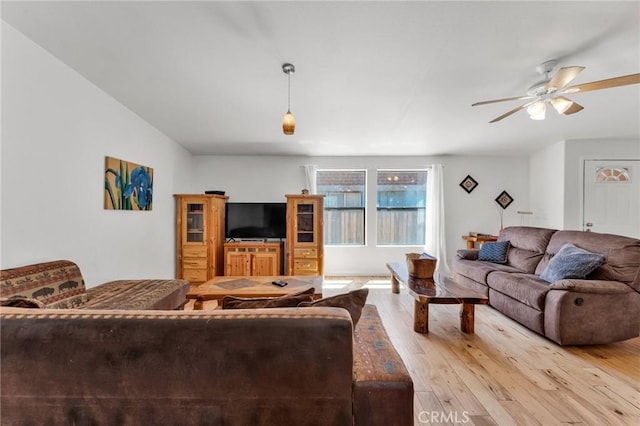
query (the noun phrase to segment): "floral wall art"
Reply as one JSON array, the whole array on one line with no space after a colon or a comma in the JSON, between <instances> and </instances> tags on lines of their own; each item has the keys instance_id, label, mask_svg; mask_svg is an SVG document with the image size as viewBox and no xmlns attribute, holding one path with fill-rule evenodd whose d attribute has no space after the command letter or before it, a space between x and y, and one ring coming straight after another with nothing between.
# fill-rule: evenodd
<instances>
[{"instance_id":1,"label":"floral wall art","mask_svg":"<svg viewBox=\"0 0 640 426\"><path fill-rule=\"evenodd\" d=\"M153 168L139 165L134 163L106 156L105 159L104 186L104 209L113 210L152 210L153 190Z\"/></svg>"}]
</instances>

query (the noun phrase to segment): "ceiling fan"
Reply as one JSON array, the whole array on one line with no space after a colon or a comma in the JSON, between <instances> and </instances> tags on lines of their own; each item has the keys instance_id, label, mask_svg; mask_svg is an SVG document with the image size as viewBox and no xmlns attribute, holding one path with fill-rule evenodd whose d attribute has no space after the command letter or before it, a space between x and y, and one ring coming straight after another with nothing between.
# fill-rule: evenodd
<instances>
[{"instance_id":1,"label":"ceiling fan","mask_svg":"<svg viewBox=\"0 0 640 426\"><path fill-rule=\"evenodd\" d=\"M560 114L568 115L576 113L582 110L582 106L564 96L570 94L609 88L640 83L640 73L623 76L566 87L585 67L579 66L562 67L550 78L551 71L557 66L557 61L551 60L539 65L536 69L540 74L544 75L544 79L533 84L527 91L525 96L507 98L477 102L471 105L475 106L515 100L527 100L529 101L490 121L492 123L499 121L525 108L533 120L541 120L545 119L546 105L551 105Z\"/></svg>"}]
</instances>

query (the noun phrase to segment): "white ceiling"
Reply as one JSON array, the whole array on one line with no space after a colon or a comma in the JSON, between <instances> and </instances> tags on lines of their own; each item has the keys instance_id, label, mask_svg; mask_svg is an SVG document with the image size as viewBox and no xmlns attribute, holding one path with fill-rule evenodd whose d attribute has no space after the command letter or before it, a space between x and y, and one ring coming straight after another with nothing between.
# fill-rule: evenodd
<instances>
[{"instance_id":1,"label":"white ceiling","mask_svg":"<svg viewBox=\"0 0 640 426\"><path fill-rule=\"evenodd\" d=\"M2 19L16 28L194 154L361 155L517 154L531 152L561 140L584 139L640 139L640 84L570 95L586 109L569 117L548 110L546 121L532 121L524 111L492 125L487 122L518 105L518 101L471 107L474 101L522 95L530 85L541 79L534 68L548 59L559 59L560 66L581 65L586 67L573 84L640 72L640 2L455 2L322 2L215 2L211 1L139 2L2 2ZM297 66L292 78L291 109L297 120L295 136L283 136L280 123L287 107L287 78L280 68L285 61Z\"/></svg>"}]
</instances>

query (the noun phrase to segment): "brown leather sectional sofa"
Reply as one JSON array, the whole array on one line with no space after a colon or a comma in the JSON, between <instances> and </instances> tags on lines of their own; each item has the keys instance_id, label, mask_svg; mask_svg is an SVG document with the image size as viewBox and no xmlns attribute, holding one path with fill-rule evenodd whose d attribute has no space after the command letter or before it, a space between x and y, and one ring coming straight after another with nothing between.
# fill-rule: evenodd
<instances>
[{"instance_id":1,"label":"brown leather sectional sofa","mask_svg":"<svg viewBox=\"0 0 640 426\"><path fill-rule=\"evenodd\" d=\"M621 236L577 231L559 231L551 229L530 227L508 227L500 233L498 241L511 241L506 264L500 264L477 260L479 250L459 250L454 266L455 278L457 282L488 295L490 305L506 315L533 330L562 345L604 344L633 338L640 334L640 240ZM578 247L604 256L605 262L584 279L569 278L550 283L539 278L550 261L565 243L571 243Z\"/></svg>"},{"instance_id":2,"label":"brown leather sectional sofa","mask_svg":"<svg viewBox=\"0 0 640 426\"><path fill-rule=\"evenodd\" d=\"M142 424L227 425L413 425L413 381L383 327L375 306L365 305L355 331L348 311L339 308L321 307L188 311L173 310L57 309L37 309L6 307L0 308L0 424L55 424L138 425Z\"/></svg>"}]
</instances>

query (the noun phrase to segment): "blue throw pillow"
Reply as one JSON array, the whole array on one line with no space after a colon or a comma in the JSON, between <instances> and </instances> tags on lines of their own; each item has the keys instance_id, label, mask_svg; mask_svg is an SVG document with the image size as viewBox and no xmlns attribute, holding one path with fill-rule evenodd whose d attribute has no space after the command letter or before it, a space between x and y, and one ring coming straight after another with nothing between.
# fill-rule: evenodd
<instances>
[{"instance_id":1,"label":"blue throw pillow","mask_svg":"<svg viewBox=\"0 0 640 426\"><path fill-rule=\"evenodd\" d=\"M502 241L498 242L485 242L480 249L478 255L478 260L491 262L494 263L503 264L507 262L507 254L510 247L510 241Z\"/></svg>"},{"instance_id":2,"label":"blue throw pillow","mask_svg":"<svg viewBox=\"0 0 640 426\"><path fill-rule=\"evenodd\" d=\"M549 262L545 269L540 276L544 280L551 283L562 279L571 278L576 278L583 279L598 267L603 264L605 260L603 255L595 253L579 248L572 244L567 243L557 252Z\"/></svg>"}]
</instances>

